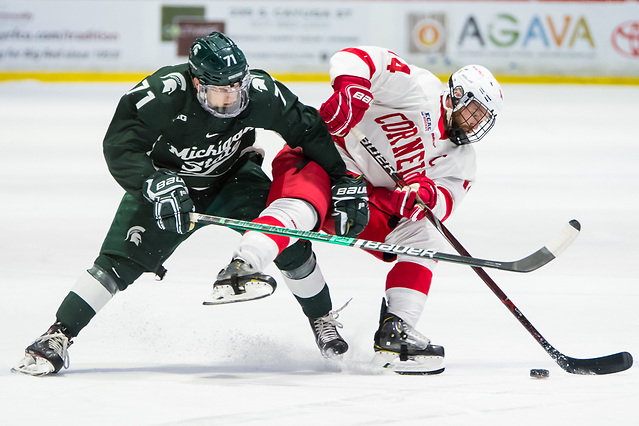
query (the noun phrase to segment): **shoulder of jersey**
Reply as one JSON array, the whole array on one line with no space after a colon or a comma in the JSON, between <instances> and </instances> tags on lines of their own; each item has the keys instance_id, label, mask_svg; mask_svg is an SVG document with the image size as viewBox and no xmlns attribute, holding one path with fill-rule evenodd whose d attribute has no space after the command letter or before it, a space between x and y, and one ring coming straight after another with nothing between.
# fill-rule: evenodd
<instances>
[{"instance_id":1,"label":"shoulder of jersey","mask_svg":"<svg viewBox=\"0 0 639 426\"><path fill-rule=\"evenodd\" d=\"M179 65L169 66L161 68L147 78L156 96L164 98L167 97L174 97L185 96L192 84L190 75L187 64L181 64Z\"/></svg>"},{"instance_id":2,"label":"shoulder of jersey","mask_svg":"<svg viewBox=\"0 0 639 426\"><path fill-rule=\"evenodd\" d=\"M422 68L418 67L411 66L411 73L414 78L419 81L422 86L427 86L434 89L438 89L435 91L439 92L443 91L443 84L441 80L435 75L431 72Z\"/></svg>"},{"instance_id":3,"label":"shoulder of jersey","mask_svg":"<svg viewBox=\"0 0 639 426\"><path fill-rule=\"evenodd\" d=\"M274 80L266 71L255 69L250 69L251 77L252 77L250 90L252 94L269 94L272 96L275 92L274 88L275 84Z\"/></svg>"},{"instance_id":4,"label":"shoulder of jersey","mask_svg":"<svg viewBox=\"0 0 639 426\"><path fill-rule=\"evenodd\" d=\"M144 119L154 123L167 119L182 111L189 102L196 102L193 92L190 88L192 84L187 64L169 66L161 68L154 73L148 76L126 94L130 102Z\"/></svg>"},{"instance_id":5,"label":"shoulder of jersey","mask_svg":"<svg viewBox=\"0 0 639 426\"><path fill-rule=\"evenodd\" d=\"M410 95L420 98L434 105L439 104L439 100L444 90L444 86L441 80L436 76L430 72L421 68L416 67L411 69L413 75L412 84L414 89L410 91Z\"/></svg>"}]
</instances>

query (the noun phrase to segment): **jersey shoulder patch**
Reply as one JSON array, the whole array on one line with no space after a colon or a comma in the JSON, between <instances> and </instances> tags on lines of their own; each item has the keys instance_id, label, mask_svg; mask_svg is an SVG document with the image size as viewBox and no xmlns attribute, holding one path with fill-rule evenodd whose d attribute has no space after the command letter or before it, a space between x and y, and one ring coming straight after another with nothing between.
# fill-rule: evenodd
<instances>
[{"instance_id":1,"label":"jersey shoulder patch","mask_svg":"<svg viewBox=\"0 0 639 426\"><path fill-rule=\"evenodd\" d=\"M267 92L273 92L275 85L275 79L266 72L262 70L251 69L251 87L255 90L260 93Z\"/></svg>"},{"instance_id":2,"label":"jersey shoulder patch","mask_svg":"<svg viewBox=\"0 0 639 426\"><path fill-rule=\"evenodd\" d=\"M187 89L187 83L186 79L184 75L178 72L170 72L159 77L163 85L162 89L162 93L169 95L177 91L185 92Z\"/></svg>"},{"instance_id":3,"label":"jersey shoulder patch","mask_svg":"<svg viewBox=\"0 0 639 426\"><path fill-rule=\"evenodd\" d=\"M278 98L285 107L289 101L283 93L275 79L266 72L262 70L251 70L251 89L261 95L265 95Z\"/></svg>"},{"instance_id":4,"label":"jersey shoulder patch","mask_svg":"<svg viewBox=\"0 0 639 426\"><path fill-rule=\"evenodd\" d=\"M174 102L171 100L166 100L166 97L175 97L187 92L189 82L186 77L189 73L185 73L181 66L171 66L162 68L147 77L124 95L132 97L135 102L135 106L139 110L148 104L159 103Z\"/></svg>"},{"instance_id":5,"label":"jersey shoulder patch","mask_svg":"<svg viewBox=\"0 0 639 426\"><path fill-rule=\"evenodd\" d=\"M122 97L129 103L131 109L136 110L138 115L149 124L171 119L183 110L188 101L189 96L193 96L188 77L187 64L174 66L164 67L147 77Z\"/></svg>"}]
</instances>

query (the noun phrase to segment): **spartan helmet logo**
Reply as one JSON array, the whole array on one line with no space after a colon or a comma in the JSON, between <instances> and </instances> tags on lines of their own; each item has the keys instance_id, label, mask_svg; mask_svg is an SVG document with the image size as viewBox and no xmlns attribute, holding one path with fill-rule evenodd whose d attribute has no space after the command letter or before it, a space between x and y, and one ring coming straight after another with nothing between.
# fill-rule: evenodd
<instances>
[{"instance_id":1,"label":"spartan helmet logo","mask_svg":"<svg viewBox=\"0 0 639 426\"><path fill-rule=\"evenodd\" d=\"M130 241L138 247L142 240L142 233L145 232L145 228L141 226L133 226L127 231L127 235L125 239L126 241Z\"/></svg>"}]
</instances>

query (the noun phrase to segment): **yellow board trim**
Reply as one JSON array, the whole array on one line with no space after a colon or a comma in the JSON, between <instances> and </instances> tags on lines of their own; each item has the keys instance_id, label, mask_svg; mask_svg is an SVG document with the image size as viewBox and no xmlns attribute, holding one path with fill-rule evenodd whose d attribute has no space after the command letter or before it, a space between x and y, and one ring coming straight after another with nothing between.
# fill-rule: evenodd
<instances>
[{"instance_id":1,"label":"yellow board trim","mask_svg":"<svg viewBox=\"0 0 639 426\"><path fill-rule=\"evenodd\" d=\"M43 82L61 82L68 83L77 82L81 83L90 82L136 82L140 81L149 74L148 72L130 73L110 73L88 72L45 72L23 71L0 71L0 82L27 80L35 80Z\"/></svg>"},{"instance_id":2,"label":"yellow board trim","mask_svg":"<svg viewBox=\"0 0 639 426\"><path fill-rule=\"evenodd\" d=\"M46 72L24 71L0 71L0 82L31 80L54 83L75 83L110 82L116 83L125 82L135 83L140 81L153 72L128 72L124 73L114 72ZM540 75L536 76L496 75L497 80L504 84L593 84L616 85L639 85L639 76L572 76ZM271 74L279 81L288 82L318 82L326 83L330 82L328 74L322 73L275 73ZM437 75L443 81L448 79L448 75Z\"/></svg>"}]
</instances>

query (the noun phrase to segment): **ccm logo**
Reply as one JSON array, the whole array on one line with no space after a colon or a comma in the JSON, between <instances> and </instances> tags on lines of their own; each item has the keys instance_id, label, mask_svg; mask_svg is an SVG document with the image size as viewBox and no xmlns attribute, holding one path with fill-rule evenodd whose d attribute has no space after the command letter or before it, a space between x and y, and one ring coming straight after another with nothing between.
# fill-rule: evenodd
<instances>
[{"instance_id":1,"label":"ccm logo","mask_svg":"<svg viewBox=\"0 0 639 426\"><path fill-rule=\"evenodd\" d=\"M366 188L364 187L351 187L349 188L338 188L337 193L337 195L351 195L362 194L366 194Z\"/></svg>"}]
</instances>

